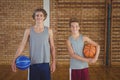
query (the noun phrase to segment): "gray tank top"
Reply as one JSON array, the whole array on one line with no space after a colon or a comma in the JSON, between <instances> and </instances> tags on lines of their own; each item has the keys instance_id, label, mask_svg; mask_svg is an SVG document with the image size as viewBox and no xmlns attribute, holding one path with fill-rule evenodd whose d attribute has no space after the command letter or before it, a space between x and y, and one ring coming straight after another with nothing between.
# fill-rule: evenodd
<instances>
[{"instance_id":1,"label":"gray tank top","mask_svg":"<svg viewBox=\"0 0 120 80\"><path fill-rule=\"evenodd\" d=\"M44 63L49 63L50 61L50 51L49 38L48 27L44 27L44 31L39 33L35 32L33 27L31 27L30 32L30 52L31 64Z\"/></svg>"},{"instance_id":2,"label":"gray tank top","mask_svg":"<svg viewBox=\"0 0 120 80\"><path fill-rule=\"evenodd\" d=\"M70 42L72 46L74 53L82 57L84 57L83 52L84 42L83 41L83 37L81 34L78 39L75 40L71 35L69 38ZM71 58L70 61L70 68L73 69L81 69L88 68L88 63L86 62L81 61L73 58Z\"/></svg>"}]
</instances>

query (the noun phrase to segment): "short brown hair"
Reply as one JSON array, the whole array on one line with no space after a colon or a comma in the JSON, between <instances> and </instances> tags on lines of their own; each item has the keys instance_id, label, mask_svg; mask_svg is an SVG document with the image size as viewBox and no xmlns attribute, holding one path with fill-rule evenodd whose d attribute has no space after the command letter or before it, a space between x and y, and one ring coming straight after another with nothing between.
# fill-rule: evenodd
<instances>
[{"instance_id":1,"label":"short brown hair","mask_svg":"<svg viewBox=\"0 0 120 80\"><path fill-rule=\"evenodd\" d=\"M44 15L45 19L43 20L45 20L47 16L47 12L42 8L38 8L36 9L35 9L33 13L32 18L35 19L35 16L36 12L42 12Z\"/></svg>"},{"instance_id":2,"label":"short brown hair","mask_svg":"<svg viewBox=\"0 0 120 80\"><path fill-rule=\"evenodd\" d=\"M69 23L69 25L70 27L72 22L76 22L79 23L79 20L78 19L74 17L75 18L70 18Z\"/></svg>"}]
</instances>

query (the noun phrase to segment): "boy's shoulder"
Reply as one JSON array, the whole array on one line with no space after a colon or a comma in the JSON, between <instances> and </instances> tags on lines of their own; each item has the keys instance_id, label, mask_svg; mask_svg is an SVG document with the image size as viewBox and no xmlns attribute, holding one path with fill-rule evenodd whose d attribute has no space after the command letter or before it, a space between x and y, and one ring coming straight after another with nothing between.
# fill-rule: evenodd
<instances>
[{"instance_id":1,"label":"boy's shoulder","mask_svg":"<svg viewBox=\"0 0 120 80\"><path fill-rule=\"evenodd\" d=\"M30 34L30 28L26 28L25 31L25 33Z\"/></svg>"},{"instance_id":2,"label":"boy's shoulder","mask_svg":"<svg viewBox=\"0 0 120 80\"><path fill-rule=\"evenodd\" d=\"M30 31L31 28L26 28L25 31Z\"/></svg>"},{"instance_id":3,"label":"boy's shoulder","mask_svg":"<svg viewBox=\"0 0 120 80\"><path fill-rule=\"evenodd\" d=\"M89 36L85 35L81 34L82 37L87 37Z\"/></svg>"}]
</instances>

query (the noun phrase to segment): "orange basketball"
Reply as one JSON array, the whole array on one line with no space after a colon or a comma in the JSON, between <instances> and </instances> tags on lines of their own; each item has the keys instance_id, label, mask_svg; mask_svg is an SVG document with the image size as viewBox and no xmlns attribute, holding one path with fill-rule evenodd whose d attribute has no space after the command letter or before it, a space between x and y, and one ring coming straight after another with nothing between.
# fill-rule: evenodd
<instances>
[{"instance_id":1,"label":"orange basketball","mask_svg":"<svg viewBox=\"0 0 120 80\"><path fill-rule=\"evenodd\" d=\"M96 53L96 47L94 45L90 44L86 44L84 47L83 53L84 51L84 56L88 58L94 58L94 57Z\"/></svg>"}]
</instances>

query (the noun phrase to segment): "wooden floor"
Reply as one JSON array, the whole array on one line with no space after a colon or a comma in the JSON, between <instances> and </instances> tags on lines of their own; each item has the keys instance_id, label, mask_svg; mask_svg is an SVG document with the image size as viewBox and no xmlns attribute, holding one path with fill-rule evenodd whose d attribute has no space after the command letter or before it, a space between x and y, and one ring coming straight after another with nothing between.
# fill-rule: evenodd
<instances>
[{"instance_id":1,"label":"wooden floor","mask_svg":"<svg viewBox=\"0 0 120 80\"><path fill-rule=\"evenodd\" d=\"M105 67L91 67L89 68L90 80L120 80L120 67L113 67L109 68ZM11 67L9 66L4 66L6 65L2 66L4 65L0 66L0 80L27 80L27 70L25 71L19 71L19 70L15 73L11 71ZM69 80L69 70L68 66L58 66L57 64L57 68L56 70L52 75L52 80Z\"/></svg>"}]
</instances>

